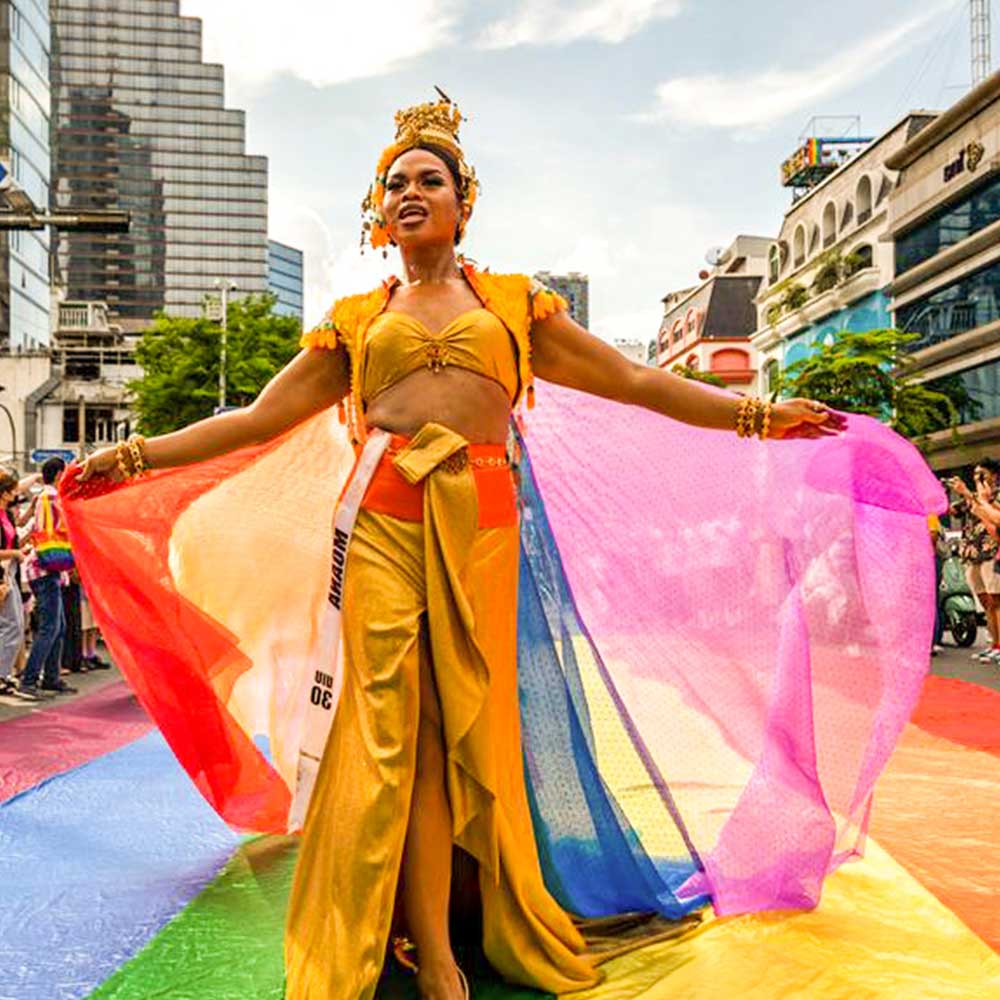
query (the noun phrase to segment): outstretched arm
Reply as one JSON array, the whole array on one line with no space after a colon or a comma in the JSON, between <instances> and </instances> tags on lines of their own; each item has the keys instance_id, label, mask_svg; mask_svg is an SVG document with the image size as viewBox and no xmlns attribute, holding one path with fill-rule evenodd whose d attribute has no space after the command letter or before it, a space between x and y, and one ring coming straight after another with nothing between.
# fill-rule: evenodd
<instances>
[{"instance_id":1,"label":"outstretched arm","mask_svg":"<svg viewBox=\"0 0 1000 1000\"><path fill-rule=\"evenodd\" d=\"M145 452L150 468L179 466L206 460L248 446L272 439L303 420L335 404L348 393L350 382L349 361L346 350L341 346L334 350L319 349L302 351L267 384L253 404L248 407L205 419L174 432L146 440ZM115 475L116 459L114 447L94 452L85 464L81 479L102 473Z\"/></svg>"},{"instance_id":2,"label":"outstretched arm","mask_svg":"<svg viewBox=\"0 0 1000 1000\"><path fill-rule=\"evenodd\" d=\"M683 422L701 427L734 430L740 397L712 390L700 383L663 370L633 363L608 344L583 329L563 310L533 324L532 331L534 372L539 378L623 403L640 406ZM769 436L777 438L804 437L813 438L837 433L845 424L844 418L821 404L806 400L796 399L773 404Z\"/></svg>"}]
</instances>

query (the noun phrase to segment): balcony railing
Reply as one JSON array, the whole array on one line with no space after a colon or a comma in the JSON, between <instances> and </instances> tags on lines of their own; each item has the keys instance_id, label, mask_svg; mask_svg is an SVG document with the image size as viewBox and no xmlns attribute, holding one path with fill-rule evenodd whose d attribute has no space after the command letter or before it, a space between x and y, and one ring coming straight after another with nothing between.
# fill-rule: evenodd
<instances>
[{"instance_id":1,"label":"balcony railing","mask_svg":"<svg viewBox=\"0 0 1000 1000\"><path fill-rule=\"evenodd\" d=\"M70 329L87 328L89 325L88 307L84 306L82 307L60 307L59 312L59 324L60 328Z\"/></svg>"}]
</instances>

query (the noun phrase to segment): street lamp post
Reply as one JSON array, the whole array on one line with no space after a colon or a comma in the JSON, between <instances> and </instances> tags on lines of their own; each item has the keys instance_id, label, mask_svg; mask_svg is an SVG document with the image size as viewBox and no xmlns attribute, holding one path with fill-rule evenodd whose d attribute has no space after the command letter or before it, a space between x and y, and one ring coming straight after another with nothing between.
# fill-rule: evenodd
<instances>
[{"instance_id":1,"label":"street lamp post","mask_svg":"<svg viewBox=\"0 0 1000 1000\"><path fill-rule=\"evenodd\" d=\"M221 332L218 405L220 411L226 408L226 380L228 336L228 313L229 293L238 289L236 282L218 278L214 283L216 288L220 289L221 297Z\"/></svg>"}]
</instances>

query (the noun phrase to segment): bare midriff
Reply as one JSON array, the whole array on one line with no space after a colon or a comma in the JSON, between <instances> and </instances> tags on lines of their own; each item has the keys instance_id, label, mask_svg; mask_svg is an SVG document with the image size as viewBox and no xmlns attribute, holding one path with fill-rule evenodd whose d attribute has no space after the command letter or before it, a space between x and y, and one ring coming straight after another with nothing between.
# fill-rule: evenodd
<instances>
[{"instance_id":1,"label":"bare midriff","mask_svg":"<svg viewBox=\"0 0 1000 1000\"><path fill-rule=\"evenodd\" d=\"M471 443L502 443L506 441L511 407L505 388L490 378L452 365L439 370L423 370L414 372L380 393L368 406L365 419L370 429L378 427L395 434L413 436L427 423L438 423L460 434Z\"/></svg>"}]
</instances>

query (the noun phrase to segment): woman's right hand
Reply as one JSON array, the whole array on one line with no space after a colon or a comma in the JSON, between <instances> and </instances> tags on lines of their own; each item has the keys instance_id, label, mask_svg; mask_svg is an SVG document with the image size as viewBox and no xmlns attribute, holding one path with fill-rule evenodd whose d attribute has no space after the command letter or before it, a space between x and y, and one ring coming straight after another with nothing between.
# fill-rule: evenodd
<instances>
[{"instance_id":1,"label":"woman's right hand","mask_svg":"<svg viewBox=\"0 0 1000 1000\"><path fill-rule=\"evenodd\" d=\"M947 479L947 484L954 492L967 501L971 501L972 495L966 483L959 477L954 476Z\"/></svg>"},{"instance_id":2,"label":"woman's right hand","mask_svg":"<svg viewBox=\"0 0 1000 1000\"><path fill-rule=\"evenodd\" d=\"M123 481L123 476L117 460L117 451L115 447L108 447L99 449L91 454L85 459L78 480L83 481L100 476L104 476L115 482Z\"/></svg>"}]
</instances>

